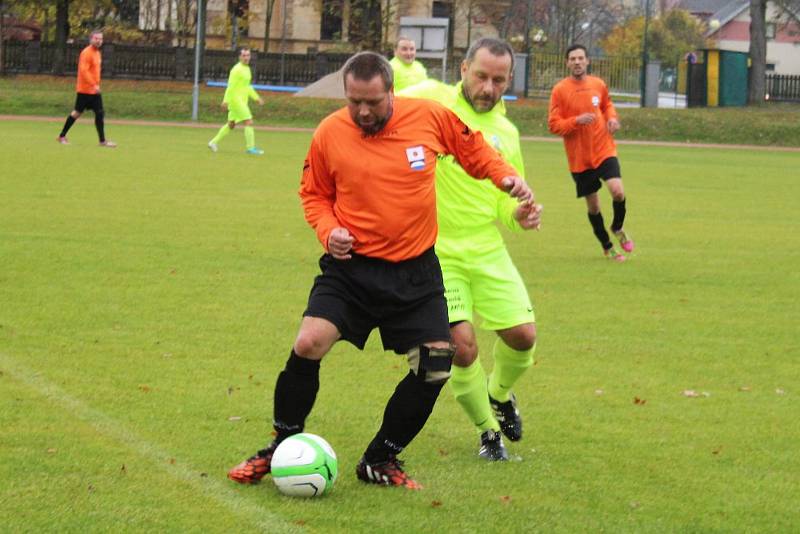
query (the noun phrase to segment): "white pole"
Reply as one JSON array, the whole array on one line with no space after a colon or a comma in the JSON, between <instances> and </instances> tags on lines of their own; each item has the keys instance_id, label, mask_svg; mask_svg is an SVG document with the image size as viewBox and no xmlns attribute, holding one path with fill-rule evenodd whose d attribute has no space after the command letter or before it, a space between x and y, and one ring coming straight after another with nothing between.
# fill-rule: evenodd
<instances>
[{"instance_id":1,"label":"white pole","mask_svg":"<svg viewBox=\"0 0 800 534\"><path fill-rule=\"evenodd\" d=\"M200 76L201 49L202 27L202 4L204 0L197 0L197 5L196 9L197 13L196 28L195 50L194 79L192 101L192 120L197 122L198 118L199 84Z\"/></svg>"}]
</instances>

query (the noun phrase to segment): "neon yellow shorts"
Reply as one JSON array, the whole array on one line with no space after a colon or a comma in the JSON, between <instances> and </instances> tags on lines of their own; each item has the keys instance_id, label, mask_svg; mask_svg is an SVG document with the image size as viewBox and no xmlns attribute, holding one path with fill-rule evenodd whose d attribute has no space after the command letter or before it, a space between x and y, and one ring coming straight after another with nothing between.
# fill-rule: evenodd
<instances>
[{"instance_id":1,"label":"neon yellow shorts","mask_svg":"<svg viewBox=\"0 0 800 534\"><path fill-rule=\"evenodd\" d=\"M243 121L252 119L252 114L248 105L238 105L230 104L228 110L228 121L238 123Z\"/></svg>"},{"instance_id":2,"label":"neon yellow shorts","mask_svg":"<svg viewBox=\"0 0 800 534\"><path fill-rule=\"evenodd\" d=\"M534 310L524 282L503 245L483 254L469 254L468 260L453 256L441 255L440 260L447 297L449 319L451 323L464 320L474 322L472 314L476 312L484 319L480 327L487 330L499 330L530 322L535 322Z\"/></svg>"}]
</instances>

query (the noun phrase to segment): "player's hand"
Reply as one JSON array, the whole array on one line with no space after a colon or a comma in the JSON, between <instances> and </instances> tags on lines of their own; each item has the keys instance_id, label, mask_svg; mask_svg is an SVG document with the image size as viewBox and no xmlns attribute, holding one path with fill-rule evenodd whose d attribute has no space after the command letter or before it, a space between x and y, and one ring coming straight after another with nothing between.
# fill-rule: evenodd
<instances>
[{"instance_id":1,"label":"player's hand","mask_svg":"<svg viewBox=\"0 0 800 534\"><path fill-rule=\"evenodd\" d=\"M228 109L228 105L227 102L222 102L221 104L221 108L224 110L226 110Z\"/></svg>"},{"instance_id":2,"label":"player's hand","mask_svg":"<svg viewBox=\"0 0 800 534\"><path fill-rule=\"evenodd\" d=\"M518 199L521 201L533 200L533 192L523 178L516 176L508 176L502 179L502 189L507 192L510 196Z\"/></svg>"},{"instance_id":3,"label":"player's hand","mask_svg":"<svg viewBox=\"0 0 800 534\"><path fill-rule=\"evenodd\" d=\"M258 98L257 102L259 106L261 106L265 103L264 102L262 98Z\"/></svg>"},{"instance_id":4,"label":"player's hand","mask_svg":"<svg viewBox=\"0 0 800 534\"><path fill-rule=\"evenodd\" d=\"M614 133L620 129L620 123L617 119L613 118L608 120L607 125L607 129L609 133L609 134L613 135Z\"/></svg>"},{"instance_id":5,"label":"player's hand","mask_svg":"<svg viewBox=\"0 0 800 534\"><path fill-rule=\"evenodd\" d=\"M531 200L520 203L516 208L513 215L515 219L520 225L524 229L528 230L532 229L539 230L541 226L541 215L543 208L542 204L537 204L532 200Z\"/></svg>"},{"instance_id":6,"label":"player's hand","mask_svg":"<svg viewBox=\"0 0 800 534\"><path fill-rule=\"evenodd\" d=\"M594 122L597 116L593 113L588 112L577 116L576 120L577 124L584 125L590 124Z\"/></svg>"},{"instance_id":7,"label":"player's hand","mask_svg":"<svg viewBox=\"0 0 800 534\"><path fill-rule=\"evenodd\" d=\"M344 260L351 259L352 255L348 253L351 251L354 239L346 228L338 227L333 229L328 238L328 251L335 259Z\"/></svg>"}]
</instances>

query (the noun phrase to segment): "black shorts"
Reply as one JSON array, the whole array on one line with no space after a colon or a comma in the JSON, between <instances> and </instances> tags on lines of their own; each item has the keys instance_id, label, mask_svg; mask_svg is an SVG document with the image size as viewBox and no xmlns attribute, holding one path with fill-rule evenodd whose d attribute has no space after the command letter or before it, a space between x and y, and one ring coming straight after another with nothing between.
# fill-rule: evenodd
<instances>
[{"instance_id":1,"label":"black shorts","mask_svg":"<svg viewBox=\"0 0 800 534\"><path fill-rule=\"evenodd\" d=\"M337 260L327 253L318 260L321 272L315 279L304 316L323 318L333 323L343 338L362 350L373 328L379 329L384 349L404 354L414 347L431 341L450 341L448 316L441 267L432 247L418 257L396 263L354 254L350 260Z\"/></svg>"},{"instance_id":2,"label":"black shorts","mask_svg":"<svg viewBox=\"0 0 800 534\"><path fill-rule=\"evenodd\" d=\"M617 157L612 156L606 159L596 169L590 169L577 173L571 173L576 185L576 194L578 198L583 197L596 192L601 188L601 180L607 180L613 178L621 178L621 174L620 165Z\"/></svg>"},{"instance_id":3,"label":"black shorts","mask_svg":"<svg viewBox=\"0 0 800 534\"><path fill-rule=\"evenodd\" d=\"M95 114L103 112L103 105L101 93L95 94L77 93L74 109L80 113L82 113L87 109L92 109Z\"/></svg>"}]
</instances>

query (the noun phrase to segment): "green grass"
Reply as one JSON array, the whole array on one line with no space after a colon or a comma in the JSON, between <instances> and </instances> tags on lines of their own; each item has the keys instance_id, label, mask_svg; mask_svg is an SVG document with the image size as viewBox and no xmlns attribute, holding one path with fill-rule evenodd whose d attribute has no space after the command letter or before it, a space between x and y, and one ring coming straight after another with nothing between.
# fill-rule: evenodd
<instances>
[{"instance_id":1,"label":"green grass","mask_svg":"<svg viewBox=\"0 0 800 534\"><path fill-rule=\"evenodd\" d=\"M619 108L623 129L616 135L620 139L800 147L800 104L772 104L758 108L709 108L688 110ZM145 119L164 121L187 121L191 116L191 84L186 82L146 82L119 80L103 81L104 102L109 118ZM0 79L0 114L66 116L74 102L74 81L71 77L19 76ZM315 127L323 117L344 104L339 100L300 98L278 93L266 95L264 107L252 106L256 124L307 127ZM508 104L508 113L524 136L550 136L547 126L547 100L524 100ZM200 92L198 116L201 122L222 123L226 118L219 106L224 89L203 87Z\"/></svg>"},{"instance_id":2,"label":"green grass","mask_svg":"<svg viewBox=\"0 0 800 534\"><path fill-rule=\"evenodd\" d=\"M354 466L379 423L384 404L406 367L404 360L381 351L374 335L364 353L341 343L323 361L320 396L306 428L330 440L340 458L340 477L331 495L313 502L282 497L268 480L258 487L241 487L225 480L226 470L269 440L273 382L289 354L321 249L303 219L296 192L309 134L257 132L264 158L245 157L239 132L226 138L218 155L205 150L209 130L112 125L108 135L120 143L118 150L98 149L90 120L75 125L69 147L54 143L56 124L7 122L0 133L0 460L0 523L5 531L133 531L489 532L788 532L800 526L800 407L800 351L797 344L800 251L797 171L800 153L626 146L619 150L628 197L630 231L638 249L625 265L603 260L567 173L562 147L554 143L523 143L526 162L546 214L542 232L508 236L508 245L535 301L539 334L537 364L516 388L526 422L526 439L509 447L523 461L489 466L476 458L477 436L446 389L426 427L404 454L410 472L427 487L421 493L367 486L354 479ZM480 342L487 366L492 335L482 332Z\"/></svg>"}]
</instances>

